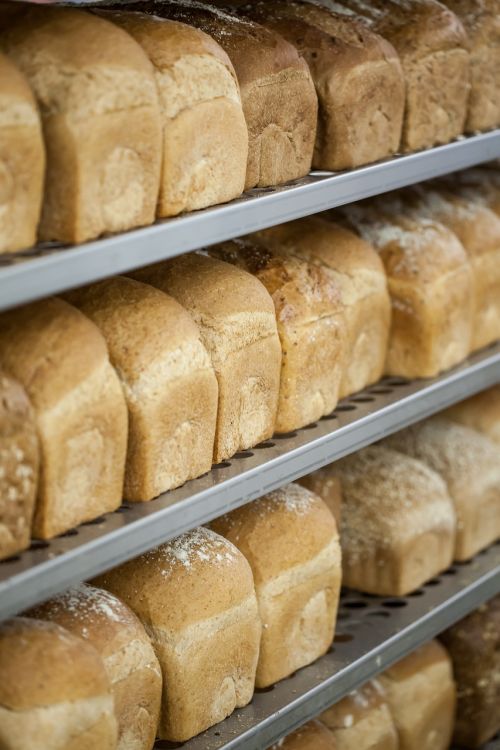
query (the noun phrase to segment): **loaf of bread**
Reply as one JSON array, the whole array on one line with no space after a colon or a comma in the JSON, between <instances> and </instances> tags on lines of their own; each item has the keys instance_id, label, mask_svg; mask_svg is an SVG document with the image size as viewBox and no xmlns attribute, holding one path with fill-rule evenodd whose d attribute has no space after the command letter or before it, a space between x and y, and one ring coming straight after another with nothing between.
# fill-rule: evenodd
<instances>
[{"instance_id":1,"label":"loaf of bread","mask_svg":"<svg viewBox=\"0 0 500 750\"><path fill-rule=\"evenodd\" d=\"M211 526L237 546L251 564L263 627L259 660L256 677L256 687L263 688L269 686L316 660L327 651L333 640L340 588L341 570L340 548L335 520L321 499L306 489L295 484L290 484L213 521Z\"/></svg>"},{"instance_id":2,"label":"loaf of bread","mask_svg":"<svg viewBox=\"0 0 500 750\"><path fill-rule=\"evenodd\" d=\"M281 375L276 432L286 433L314 422L321 417L332 412L337 404L341 379L344 371L347 331L341 290L337 279L319 264L308 263L289 254L267 248L255 237L226 242L209 252L252 273L262 282L271 295L274 305L282 351Z\"/></svg>"},{"instance_id":3,"label":"loaf of bread","mask_svg":"<svg viewBox=\"0 0 500 750\"><path fill-rule=\"evenodd\" d=\"M225 6L257 21L281 35L297 48L308 64L315 84L319 102L318 125L313 163L316 169L337 170L355 167L384 158L396 152L400 145L405 99L404 76L399 59L392 45L351 16L336 13L318 4L285 0L251 3L246 0L226 0Z\"/></svg>"},{"instance_id":4,"label":"loaf of bread","mask_svg":"<svg viewBox=\"0 0 500 750\"><path fill-rule=\"evenodd\" d=\"M374 680L353 692L321 714L320 719L333 734L337 750L398 750L399 746L397 733L383 688L378 680Z\"/></svg>"},{"instance_id":5,"label":"loaf of bread","mask_svg":"<svg viewBox=\"0 0 500 750\"><path fill-rule=\"evenodd\" d=\"M494 128L500 126L500 3L496 0L444 0L444 4L458 16L466 29L469 41L471 86L465 130L469 133Z\"/></svg>"},{"instance_id":6,"label":"loaf of bread","mask_svg":"<svg viewBox=\"0 0 500 750\"><path fill-rule=\"evenodd\" d=\"M248 134L235 71L226 53L210 36L189 25L134 12L116 12L104 15L125 30L140 44L153 64L159 94L163 132L163 163L157 212L160 217L166 217L228 201L240 195L244 189L248 150Z\"/></svg>"},{"instance_id":7,"label":"loaf of bread","mask_svg":"<svg viewBox=\"0 0 500 750\"><path fill-rule=\"evenodd\" d=\"M492 738L500 729L500 597L497 596L444 633L441 638L451 657L457 688L457 715L454 736L454 740L459 747L478 748Z\"/></svg>"},{"instance_id":8,"label":"loaf of bread","mask_svg":"<svg viewBox=\"0 0 500 750\"><path fill-rule=\"evenodd\" d=\"M347 330L346 355L340 385L339 397L342 398L356 392L377 381L382 377L387 353L391 313L391 304L384 266L379 255L373 247L349 229L318 216L308 218L277 226L259 233L259 237L266 247L296 256L310 263L320 264L332 272L341 292Z\"/></svg>"},{"instance_id":9,"label":"loaf of bread","mask_svg":"<svg viewBox=\"0 0 500 750\"><path fill-rule=\"evenodd\" d=\"M431 219L441 222L454 232L467 252L472 270L473 286L472 300L473 304L472 325L472 351L484 347L500 338L500 217L484 204L480 197L475 198L470 194L460 194L458 186L451 189L437 182L417 186L407 191L406 195L410 196L410 203L416 203L417 210L425 214Z\"/></svg>"},{"instance_id":10,"label":"loaf of bread","mask_svg":"<svg viewBox=\"0 0 500 750\"><path fill-rule=\"evenodd\" d=\"M294 732L271 747L269 750L277 750L282 747L285 750L338 750L338 747L331 732L318 720L314 720L304 725Z\"/></svg>"},{"instance_id":11,"label":"loaf of bread","mask_svg":"<svg viewBox=\"0 0 500 750\"><path fill-rule=\"evenodd\" d=\"M32 87L41 110L47 154L47 170L42 216L39 233L40 239L67 242L82 242L96 237L105 232L121 231L150 223L154 220L159 187L161 160L161 125L158 98L152 65L139 45L125 32L106 20L73 8L44 8L31 10L12 22L0 35L0 45L23 71Z\"/></svg>"},{"instance_id":12,"label":"loaf of bread","mask_svg":"<svg viewBox=\"0 0 500 750\"><path fill-rule=\"evenodd\" d=\"M335 464L331 464L316 471L297 480L298 484L308 489L321 497L335 518L338 530L340 528L341 522L342 500L342 491L340 479L335 474Z\"/></svg>"},{"instance_id":13,"label":"loaf of bread","mask_svg":"<svg viewBox=\"0 0 500 750\"><path fill-rule=\"evenodd\" d=\"M343 8L363 19L371 30L379 34L392 44L399 55L405 76L406 88L406 102L401 147L403 151L413 151L449 142L462 133L465 125L470 87L468 40L463 26L457 16L437 0L361 0L325 0L324 5L338 12Z\"/></svg>"},{"instance_id":14,"label":"loaf of bread","mask_svg":"<svg viewBox=\"0 0 500 750\"><path fill-rule=\"evenodd\" d=\"M399 736L399 750L448 750L452 736L455 715L456 689L453 677L451 660L443 647L436 641L431 641L390 668L380 677Z\"/></svg>"},{"instance_id":15,"label":"loaf of bread","mask_svg":"<svg viewBox=\"0 0 500 750\"><path fill-rule=\"evenodd\" d=\"M500 385L496 385L491 388L481 392L476 395L449 408L443 414L446 418L459 423L476 431L482 433L498 444L500 450Z\"/></svg>"},{"instance_id":16,"label":"loaf of bread","mask_svg":"<svg viewBox=\"0 0 500 750\"><path fill-rule=\"evenodd\" d=\"M125 277L116 277L67 294L67 298L98 326L107 343L110 359L121 381L129 412L128 448L124 490L125 499L131 501L146 501L210 470L212 461L217 411L217 380L208 354L200 339L198 328L188 313L173 299L157 289Z\"/></svg>"},{"instance_id":17,"label":"loaf of bread","mask_svg":"<svg viewBox=\"0 0 500 750\"><path fill-rule=\"evenodd\" d=\"M113 695L102 659L93 646L54 623L19 617L0 624L0 745L5 750L106 750L115 750L117 746L117 725L113 709Z\"/></svg>"},{"instance_id":18,"label":"loaf of bread","mask_svg":"<svg viewBox=\"0 0 500 750\"><path fill-rule=\"evenodd\" d=\"M176 742L183 742L227 717L235 708L247 705L253 694L261 631L261 625L250 566L234 545L208 529L198 528L101 576L97 583L113 592L132 608L142 621L153 643L163 674L163 693L159 732L160 738Z\"/></svg>"},{"instance_id":19,"label":"loaf of bread","mask_svg":"<svg viewBox=\"0 0 500 750\"><path fill-rule=\"evenodd\" d=\"M45 165L45 149L42 136L40 117L34 97L26 79L8 58L0 52L0 254L28 248L35 244L42 203Z\"/></svg>"},{"instance_id":20,"label":"loaf of bread","mask_svg":"<svg viewBox=\"0 0 500 750\"><path fill-rule=\"evenodd\" d=\"M117 750L152 750L158 725L162 687L161 669L151 643L141 623L129 608L109 592L84 584L82 584L29 611L28 616L54 623L91 644L101 656L111 687L114 699L114 710L118 727L118 739ZM71 664L66 664L66 669L71 669Z\"/></svg>"},{"instance_id":21,"label":"loaf of bread","mask_svg":"<svg viewBox=\"0 0 500 750\"><path fill-rule=\"evenodd\" d=\"M10 557L29 547L38 478L39 451L34 412L25 391L18 382L0 370L0 560Z\"/></svg>"},{"instance_id":22,"label":"loaf of bread","mask_svg":"<svg viewBox=\"0 0 500 750\"><path fill-rule=\"evenodd\" d=\"M497 169L482 167L471 169L458 173L454 173L447 178L443 178L439 182L447 186L452 191L463 197L473 201L481 201L498 216L500 216L500 171L497 166Z\"/></svg>"},{"instance_id":23,"label":"loaf of bread","mask_svg":"<svg viewBox=\"0 0 500 750\"><path fill-rule=\"evenodd\" d=\"M411 212L396 194L367 203L352 204L341 209L341 213L360 234L378 250L385 267L392 304L392 318L386 366L386 374L411 378L432 377L462 361L470 352L472 329L472 297L473 283L471 266L465 250L454 234L442 224Z\"/></svg>"},{"instance_id":24,"label":"loaf of bread","mask_svg":"<svg viewBox=\"0 0 500 750\"><path fill-rule=\"evenodd\" d=\"M311 168L317 124L317 99L313 82L307 65L295 48L278 34L255 23L226 13L221 9L193 0L163 0L152 5L156 14L197 27L212 36L223 48L232 62L238 79L249 136L249 147L245 189L280 184L306 175Z\"/></svg>"},{"instance_id":25,"label":"loaf of bread","mask_svg":"<svg viewBox=\"0 0 500 750\"><path fill-rule=\"evenodd\" d=\"M24 386L34 408L41 453L41 467L32 535L45 539L58 535L79 524L116 509L121 504L127 439L127 408L119 381L109 362L105 341L96 326L72 306L57 298L48 299L4 313L0 319L0 358L5 368Z\"/></svg>"},{"instance_id":26,"label":"loaf of bread","mask_svg":"<svg viewBox=\"0 0 500 750\"><path fill-rule=\"evenodd\" d=\"M168 293L190 312L199 327L202 341L210 355L218 381L219 393L214 459L218 463L271 437L274 431L278 401L281 363L281 349L272 299L261 282L245 271L206 255L191 253L144 269L137 274L138 278Z\"/></svg>"},{"instance_id":27,"label":"loaf of bread","mask_svg":"<svg viewBox=\"0 0 500 750\"><path fill-rule=\"evenodd\" d=\"M371 446L335 463L334 469L341 482L343 496L341 534L343 582L346 586L373 594L399 596L406 595L450 566L453 559L456 521L454 507L443 479L425 464L387 447Z\"/></svg>"},{"instance_id":28,"label":"loaf of bread","mask_svg":"<svg viewBox=\"0 0 500 750\"><path fill-rule=\"evenodd\" d=\"M469 428L438 416L416 424L386 439L386 445L423 462L431 469L439 473L445 482L454 504L457 520L455 560L466 561L500 537L500 447L485 436Z\"/></svg>"}]
</instances>

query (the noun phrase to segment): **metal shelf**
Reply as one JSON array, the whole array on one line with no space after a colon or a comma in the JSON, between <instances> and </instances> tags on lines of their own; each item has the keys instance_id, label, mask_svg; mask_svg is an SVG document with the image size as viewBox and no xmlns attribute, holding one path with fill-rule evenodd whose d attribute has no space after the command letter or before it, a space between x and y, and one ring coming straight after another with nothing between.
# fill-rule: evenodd
<instances>
[{"instance_id":1,"label":"metal shelf","mask_svg":"<svg viewBox=\"0 0 500 750\"><path fill-rule=\"evenodd\" d=\"M255 190L230 203L157 223L152 226L70 248L38 248L27 253L0 257L0 310L15 306L113 275L118 274L208 245L394 189L475 165L500 156L500 129L490 132L460 139L452 143L414 154L395 157L385 161L347 172L337 173L316 172L287 186Z\"/></svg>"},{"instance_id":2,"label":"metal shelf","mask_svg":"<svg viewBox=\"0 0 500 750\"><path fill-rule=\"evenodd\" d=\"M278 436L252 450L239 454L202 477L145 504L124 504L118 511L79 527L50 542L34 542L31 549L21 555L0 563L0 620L46 599L74 583L94 576L163 542L333 461L500 381L500 342L475 355L458 367L432 380L411 382L396 378L388 378L339 404L335 412L309 427L291 434Z\"/></svg>"},{"instance_id":3,"label":"metal shelf","mask_svg":"<svg viewBox=\"0 0 500 750\"><path fill-rule=\"evenodd\" d=\"M465 564L457 564L410 596L396 599L367 596L350 591L342 596L333 649L323 658L268 690L257 692L249 706L236 712L225 721L186 743L174 746L189 750L263 750L355 689L419 646L450 626L500 591L500 543ZM173 744L157 741L156 750L171 748ZM487 750L496 750L499 744L494 744Z\"/></svg>"}]
</instances>

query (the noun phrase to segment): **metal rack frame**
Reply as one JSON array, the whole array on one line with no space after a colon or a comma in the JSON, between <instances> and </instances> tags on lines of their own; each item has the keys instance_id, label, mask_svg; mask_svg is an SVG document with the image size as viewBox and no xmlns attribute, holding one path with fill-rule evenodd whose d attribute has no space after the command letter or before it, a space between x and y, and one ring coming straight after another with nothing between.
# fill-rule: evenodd
<instances>
[{"instance_id":1,"label":"metal rack frame","mask_svg":"<svg viewBox=\"0 0 500 750\"><path fill-rule=\"evenodd\" d=\"M334 646L326 656L265 691L257 691L250 705L232 714L228 719L182 745L183 750L263 750L305 722L317 715L344 696L459 620L500 590L500 542L468 563L455 565L408 597L374 597L347 590L341 598ZM155 750L171 748L172 744L158 741Z\"/></svg>"},{"instance_id":2,"label":"metal rack frame","mask_svg":"<svg viewBox=\"0 0 500 750\"><path fill-rule=\"evenodd\" d=\"M496 158L500 155L500 129L460 139L452 143L417 153L399 156L361 168L340 173L314 172L309 176L285 186L250 191L233 202L160 222L152 226L109 237L71 248L47 248L0 258L0 311L113 275L119 274L164 259L274 225L442 175Z\"/></svg>"},{"instance_id":3,"label":"metal rack frame","mask_svg":"<svg viewBox=\"0 0 500 750\"><path fill-rule=\"evenodd\" d=\"M74 529L50 542L35 541L28 552L0 563L0 620L48 598L78 581L90 578L165 541L333 461L500 381L500 343L477 354L455 369L432 380L411 382L391 377L341 402L332 414L296 433L279 436L214 468L208 474L148 503L124 504L115 512Z\"/></svg>"}]
</instances>

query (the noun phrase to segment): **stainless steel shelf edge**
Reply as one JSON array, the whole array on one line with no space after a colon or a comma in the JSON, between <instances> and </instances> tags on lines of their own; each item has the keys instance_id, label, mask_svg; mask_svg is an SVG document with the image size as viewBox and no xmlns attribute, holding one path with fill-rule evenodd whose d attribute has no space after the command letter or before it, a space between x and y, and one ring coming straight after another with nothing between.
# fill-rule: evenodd
<instances>
[{"instance_id":1,"label":"stainless steel shelf edge","mask_svg":"<svg viewBox=\"0 0 500 750\"><path fill-rule=\"evenodd\" d=\"M471 166L498 157L500 153L500 129L462 139L427 151L402 156L347 172L335 174L318 172L287 186L252 191L233 202L158 223L153 226L106 238L80 246L53 251L40 256L27 254L23 259L10 263L3 255L0 259L0 310L31 301L116 274L123 273L141 266L254 231Z\"/></svg>"},{"instance_id":2,"label":"stainless steel shelf edge","mask_svg":"<svg viewBox=\"0 0 500 750\"><path fill-rule=\"evenodd\" d=\"M333 461L500 381L500 343L470 358L467 362L433 380L409 382L389 378L340 403L335 412L318 423L289 436L276 436L268 443L239 455L200 478L145 504L126 504L117 511L77 529L48 543L35 542L32 548L17 558L0 563L0 620L51 596L74 583L94 576L165 541Z\"/></svg>"},{"instance_id":3,"label":"stainless steel shelf edge","mask_svg":"<svg viewBox=\"0 0 500 750\"><path fill-rule=\"evenodd\" d=\"M459 620L500 591L500 545L496 545L465 565L454 565L449 571L420 589L418 595L397 599L366 596L348 591L341 600L334 649L316 663L298 672L290 679L280 682L269 692L257 692L250 706L236 712L225 721L183 745L183 750L264 750L297 727L316 716L338 700ZM165 743L157 742L156 750L169 746Z\"/></svg>"}]
</instances>

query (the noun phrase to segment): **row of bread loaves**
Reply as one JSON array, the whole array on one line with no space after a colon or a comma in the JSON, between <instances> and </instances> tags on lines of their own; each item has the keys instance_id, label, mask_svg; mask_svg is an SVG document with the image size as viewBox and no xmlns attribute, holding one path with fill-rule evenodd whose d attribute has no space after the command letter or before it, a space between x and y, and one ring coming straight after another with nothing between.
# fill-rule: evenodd
<instances>
[{"instance_id":1,"label":"row of bread loaves","mask_svg":"<svg viewBox=\"0 0 500 750\"><path fill-rule=\"evenodd\" d=\"M93 743L101 749L151 750L157 731L160 738L174 742L185 741L251 701L255 686L265 688L325 654L333 640L340 587L340 550L335 520L321 499L302 487L290 485L214 522L214 529L198 528L101 576L96 583L112 593L84 585L26 613L36 620L14 619L0 627L0 739L7 750L38 750L42 730L44 750L82 750ZM22 674L23 684L11 678L16 669ZM44 690L44 709L40 707L40 684ZM78 655L78 637L86 641ZM63 664L58 652L67 649ZM71 659L71 674L65 675ZM60 717L55 732L54 717Z\"/></svg>"},{"instance_id":2,"label":"row of bread loaves","mask_svg":"<svg viewBox=\"0 0 500 750\"><path fill-rule=\"evenodd\" d=\"M388 157L399 149L411 151L450 141L464 131L493 128L500 123L498 0L449 0L447 8L435 0L343 1L334 3L217 1L215 6L178 0L141 5L141 10L86 12L69 8L18 8L2 3L0 45L0 92L2 104L0 164L11 182L0 226L0 253L29 247L38 239L77 242L151 223L156 216L165 217L231 200L247 188L280 184L307 174L310 168L334 170L349 168Z\"/></svg>"}]
</instances>

